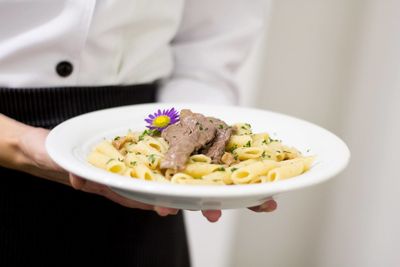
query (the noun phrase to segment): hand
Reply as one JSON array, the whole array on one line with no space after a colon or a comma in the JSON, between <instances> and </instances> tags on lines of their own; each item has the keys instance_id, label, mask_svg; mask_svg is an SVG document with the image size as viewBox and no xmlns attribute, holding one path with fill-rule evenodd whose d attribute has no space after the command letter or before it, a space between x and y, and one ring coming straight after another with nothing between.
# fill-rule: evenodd
<instances>
[{"instance_id":1,"label":"hand","mask_svg":"<svg viewBox=\"0 0 400 267\"><path fill-rule=\"evenodd\" d=\"M277 203L273 199L269 199L271 200L268 200L261 205L253 207L250 207L249 209L256 212L270 212L274 211L277 207ZM221 210L205 210L207 211L202 211L203 215L211 222L216 222L218 221L222 214Z\"/></svg>"},{"instance_id":2,"label":"hand","mask_svg":"<svg viewBox=\"0 0 400 267\"><path fill-rule=\"evenodd\" d=\"M19 150L21 154L18 158L19 164L19 170L29 173L36 176L68 185L78 190L100 195L123 206L131 208L137 208L145 210L153 210L161 216L165 216L171 214L177 214L178 210L174 209L154 206L125 198L117 194L106 186L86 180L69 173L64 170L51 160L46 151L45 146L45 141L49 131L42 128L26 127L24 131L20 135L18 144Z\"/></svg>"}]
</instances>

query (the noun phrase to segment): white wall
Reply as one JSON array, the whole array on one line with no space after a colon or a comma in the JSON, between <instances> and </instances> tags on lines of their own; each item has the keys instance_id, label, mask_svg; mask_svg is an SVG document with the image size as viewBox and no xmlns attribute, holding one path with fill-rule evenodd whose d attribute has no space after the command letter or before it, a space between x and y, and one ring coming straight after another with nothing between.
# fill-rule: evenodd
<instances>
[{"instance_id":1,"label":"white wall","mask_svg":"<svg viewBox=\"0 0 400 267\"><path fill-rule=\"evenodd\" d=\"M352 160L346 171L327 183L278 196L278 210L271 214L258 214L245 210L235 212L219 226L193 228L197 236L194 241L198 266L225 266L320 267L400 267L400 257L397 251L400 243L400 176L396 168L399 164L400 138L400 0L274 0L266 34L239 77L243 92L242 104L287 113L316 123L334 132L347 142L352 152ZM211 256L206 255L211 250Z\"/></svg>"},{"instance_id":2,"label":"white wall","mask_svg":"<svg viewBox=\"0 0 400 267\"><path fill-rule=\"evenodd\" d=\"M253 104L261 108L282 112L309 120L340 134L339 128L342 111L337 106L344 93L344 86L347 82L348 72L351 68L351 55L354 44L354 33L357 29L357 23L361 15L360 2L344 0L329 1L305 0L300 1L281 0L273 2L268 31L264 45L265 49L260 59L261 63L257 85L258 91ZM242 211L238 219L234 244L235 248L231 258L231 266L243 266L306 267L315 266L315 252L319 243L319 233L325 218L320 216L326 205L326 193L330 183L277 197L279 209L272 214L253 214L247 211Z\"/></svg>"},{"instance_id":3,"label":"white wall","mask_svg":"<svg viewBox=\"0 0 400 267\"><path fill-rule=\"evenodd\" d=\"M329 189L329 202L325 210L325 224L321 230L317 265L329 267L340 266L373 267L377 266L390 267L400 266L400 256L398 252L400 241L400 175L397 170L400 158L398 154L400 146L400 1L380 0L364 1L366 6L356 50L354 54L354 67L348 85L347 104L345 110L345 119L343 125L343 132L353 152L352 163L343 178L335 180Z\"/></svg>"},{"instance_id":4,"label":"white wall","mask_svg":"<svg viewBox=\"0 0 400 267\"><path fill-rule=\"evenodd\" d=\"M330 182L308 189L280 196L278 211L272 214L256 215L246 211L241 212L238 219L234 245L234 252L231 256L231 266L333 267L400 266L400 258L396 252L400 239L398 203L400 203L400 176L392 171L398 160L400 111L399 107L400 63L400 1L316 0L280 0L274 2L257 85L259 101L253 103L258 107L286 113L312 121L331 130L340 136L348 143L354 156L348 170Z\"/></svg>"}]
</instances>

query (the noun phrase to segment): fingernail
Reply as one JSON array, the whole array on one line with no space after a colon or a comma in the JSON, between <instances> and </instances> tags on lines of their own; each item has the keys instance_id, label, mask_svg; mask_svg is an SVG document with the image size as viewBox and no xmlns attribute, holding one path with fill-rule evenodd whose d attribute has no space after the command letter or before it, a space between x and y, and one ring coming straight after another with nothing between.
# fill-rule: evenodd
<instances>
[{"instance_id":1,"label":"fingernail","mask_svg":"<svg viewBox=\"0 0 400 267\"><path fill-rule=\"evenodd\" d=\"M276 205L275 202L271 201L268 201L266 202L260 206L260 209L263 211L269 212L274 210L276 209Z\"/></svg>"},{"instance_id":2,"label":"fingernail","mask_svg":"<svg viewBox=\"0 0 400 267\"><path fill-rule=\"evenodd\" d=\"M159 216L164 216L162 217L169 215L169 210L161 207L156 206L155 205L154 210Z\"/></svg>"},{"instance_id":3,"label":"fingernail","mask_svg":"<svg viewBox=\"0 0 400 267\"><path fill-rule=\"evenodd\" d=\"M178 209L170 209L170 213L168 214L172 215L176 215L180 212L179 211Z\"/></svg>"}]
</instances>

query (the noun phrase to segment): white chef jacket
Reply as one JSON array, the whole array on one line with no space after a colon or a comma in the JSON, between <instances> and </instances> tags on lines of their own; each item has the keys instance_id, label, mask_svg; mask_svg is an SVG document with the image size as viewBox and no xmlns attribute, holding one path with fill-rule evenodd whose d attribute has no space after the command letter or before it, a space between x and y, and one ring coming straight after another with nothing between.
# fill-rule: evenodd
<instances>
[{"instance_id":1,"label":"white chef jacket","mask_svg":"<svg viewBox=\"0 0 400 267\"><path fill-rule=\"evenodd\" d=\"M179 102L181 101L231 104L237 102L239 96L235 81L235 72L246 57L261 29L263 18L263 0L21 0L0 0L0 87L45 87L122 85L148 83L160 79L164 81L158 96L159 101ZM63 61L70 62L73 68L71 73L64 77L57 74L56 65Z\"/></svg>"}]
</instances>

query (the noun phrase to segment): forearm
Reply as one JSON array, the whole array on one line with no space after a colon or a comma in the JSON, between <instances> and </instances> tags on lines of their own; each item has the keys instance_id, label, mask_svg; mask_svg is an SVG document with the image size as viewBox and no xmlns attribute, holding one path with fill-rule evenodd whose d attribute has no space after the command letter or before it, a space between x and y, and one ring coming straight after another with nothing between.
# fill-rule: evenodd
<instances>
[{"instance_id":1,"label":"forearm","mask_svg":"<svg viewBox=\"0 0 400 267\"><path fill-rule=\"evenodd\" d=\"M52 181L68 185L70 185L68 177L68 173L63 170L50 160L46 152L44 146L45 139L47 135L47 130L26 125L0 114L0 166L24 172L29 173L40 178L44 178Z\"/></svg>"},{"instance_id":2,"label":"forearm","mask_svg":"<svg viewBox=\"0 0 400 267\"><path fill-rule=\"evenodd\" d=\"M20 170L29 163L26 157L19 148L18 139L30 126L20 123L7 117L0 113L0 166Z\"/></svg>"}]
</instances>

